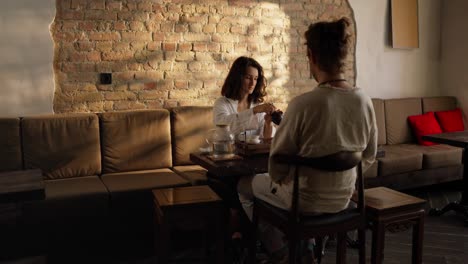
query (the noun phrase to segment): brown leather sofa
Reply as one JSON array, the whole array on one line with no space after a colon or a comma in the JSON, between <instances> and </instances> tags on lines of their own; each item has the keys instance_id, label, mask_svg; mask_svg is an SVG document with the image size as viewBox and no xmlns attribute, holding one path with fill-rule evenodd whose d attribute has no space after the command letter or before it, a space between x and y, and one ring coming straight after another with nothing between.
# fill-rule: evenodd
<instances>
[{"instance_id":1,"label":"brown leather sofa","mask_svg":"<svg viewBox=\"0 0 468 264\"><path fill-rule=\"evenodd\" d=\"M393 99L373 99L378 128L378 143L385 156L377 159L378 160L365 174L366 187L383 186L400 190L462 179L463 168L462 159L463 149L446 145L423 146L418 144L407 121L407 117L433 111L454 110L457 106L455 97L441 96L439 97L407 98Z\"/></svg>"},{"instance_id":2,"label":"brown leather sofa","mask_svg":"<svg viewBox=\"0 0 468 264\"><path fill-rule=\"evenodd\" d=\"M54 247L58 244L70 248L79 248L85 243L99 249L107 245L113 250L118 249L121 253L135 243L152 240L152 189L206 183L206 170L190 162L189 153L196 151L204 144L207 131L212 128L212 107L187 106L170 109L149 110L92 114L62 114L0 119L0 171L40 168L44 173L46 200L21 203L21 214L17 219L21 239L17 239L20 247L43 245ZM452 97L426 97L428 98L373 99L379 129L378 141L385 154L365 173L367 186L385 186L396 189L410 188L461 179L463 167L461 162L462 150L445 145L421 146L416 144L407 121L407 116L430 111L450 110L456 108L456 99Z\"/></svg>"},{"instance_id":3,"label":"brown leather sofa","mask_svg":"<svg viewBox=\"0 0 468 264\"><path fill-rule=\"evenodd\" d=\"M85 243L99 248L115 241L119 251L126 251L128 245L152 240L152 189L200 184L206 181L206 174L204 169L191 163L189 159L189 153L195 151L204 143L207 131L212 128L212 107L180 107L169 110L165 109L91 114L62 114L0 119L0 159L0 171L4 171L39 168L43 171L46 197L43 201L28 201L20 204L19 216L15 218L17 230L13 239L3 237L3 242L23 249L41 247L46 250L58 246L73 250L81 247Z\"/></svg>"}]
</instances>

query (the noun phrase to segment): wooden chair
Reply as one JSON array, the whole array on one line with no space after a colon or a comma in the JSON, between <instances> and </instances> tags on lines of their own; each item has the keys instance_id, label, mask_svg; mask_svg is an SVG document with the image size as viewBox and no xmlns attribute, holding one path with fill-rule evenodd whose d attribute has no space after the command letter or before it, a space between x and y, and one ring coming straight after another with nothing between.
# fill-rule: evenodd
<instances>
[{"instance_id":1,"label":"wooden chair","mask_svg":"<svg viewBox=\"0 0 468 264\"><path fill-rule=\"evenodd\" d=\"M339 152L324 157L316 158L306 158L298 156L276 155L271 158L276 162L291 164L298 166L306 166L327 171L344 171L357 167L357 185L358 199L357 208L353 204L348 208L340 212L331 214L322 214L315 216L306 215L299 212L299 198L298 177L297 169L294 178L293 189L292 206L290 211L278 208L255 197L253 213L253 226L254 232L256 232L259 218L281 230L285 234L289 244L289 263L293 264L300 259L298 252L298 246L300 241L304 239L313 238L321 242L324 236L337 234L337 255L336 263L345 263L346 259L346 232L358 229L359 263L365 264L365 233L366 221L365 214L364 193L361 158L362 160L362 152ZM253 264L255 261L255 239L251 239L249 247L249 262ZM320 264L322 252L320 245L320 253L317 259Z\"/></svg>"}]
</instances>

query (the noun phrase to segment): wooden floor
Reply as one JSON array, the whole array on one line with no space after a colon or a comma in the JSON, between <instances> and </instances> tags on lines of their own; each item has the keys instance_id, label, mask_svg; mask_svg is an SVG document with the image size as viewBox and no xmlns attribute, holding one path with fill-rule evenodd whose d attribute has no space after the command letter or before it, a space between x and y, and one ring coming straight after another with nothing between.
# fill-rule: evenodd
<instances>
[{"instance_id":1,"label":"wooden floor","mask_svg":"<svg viewBox=\"0 0 468 264\"><path fill-rule=\"evenodd\" d=\"M426 215L424 230L423 259L423 263L433 264L463 264L468 263L468 228L461 217L452 212L448 212L443 216L432 216ZM398 233L386 233L384 259L384 264L400 264L411 263L411 229ZM431 208L440 208L452 201L459 201L461 194L459 184L451 184L416 190L406 191L407 193L427 200L426 209L426 213ZM321 262L326 264L331 263L335 263L335 249L332 244L327 247L325 259ZM348 249L348 263L358 263L357 250L352 249ZM370 263L370 253L371 235L369 231L367 232L366 255L367 263Z\"/></svg>"},{"instance_id":2,"label":"wooden floor","mask_svg":"<svg viewBox=\"0 0 468 264\"><path fill-rule=\"evenodd\" d=\"M468 228L460 216L451 212L441 216L426 216L425 225L423 252L423 263L432 264L463 264L468 263ZM391 233L387 232L385 241L384 264L400 264L411 263L411 230L407 230L399 233ZM449 185L439 185L434 187L416 190L406 191L406 193L420 197L427 200L426 209L426 213L431 208L440 208L449 202L459 200L461 196L461 184L453 184ZM178 252L175 259L170 263L185 264L196 264L207 263L207 261L196 261L193 259L202 255L203 250L192 248L186 248ZM111 257L103 261L98 261L102 263L137 264L146 264L155 263L154 257L142 257L135 256L134 258L122 260L116 260ZM66 263L61 261L57 262L51 262L49 258L32 259L4 262L0 263L19 264L25 264ZM335 263L335 249L332 241L327 247L325 256L322 262L326 264ZM348 264L358 263L358 257L357 250L348 248L347 253ZM370 263L370 249L371 235L369 231L367 233L367 263ZM73 262L68 258L67 263L92 263L93 259L81 260L78 262ZM189 245L198 245L193 240ZM225 263L233 263L228 258Z\"/></svg>"}]
</instances>

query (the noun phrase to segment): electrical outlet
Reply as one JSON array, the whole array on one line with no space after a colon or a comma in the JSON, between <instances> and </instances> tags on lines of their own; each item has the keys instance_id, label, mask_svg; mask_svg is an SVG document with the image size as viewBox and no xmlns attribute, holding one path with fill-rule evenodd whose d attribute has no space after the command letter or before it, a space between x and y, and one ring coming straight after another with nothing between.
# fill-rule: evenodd
<instances>
[{"instance_id":1,"label":"electrical outlet","mask_svg":"<svg viewBox=\"0 0 468 264\"><path fill-rule=\"evenodd\" d=\"M112 74L110 73L100 73L100 84L112 84Z\"/></svg>"}]
</instances>

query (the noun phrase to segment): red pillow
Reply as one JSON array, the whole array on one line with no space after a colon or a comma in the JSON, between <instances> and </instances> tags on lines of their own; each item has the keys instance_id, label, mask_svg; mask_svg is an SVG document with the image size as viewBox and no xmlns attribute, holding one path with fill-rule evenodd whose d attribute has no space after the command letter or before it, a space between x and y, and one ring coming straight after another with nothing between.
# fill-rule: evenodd
<instances>
[{"instance_id":1,"label":"red pillow","mask_svg":"<svg viewBox=\"0 0 468 264\"><path fill-rule=\"evenodd\" d=\"M442 131L434 115L434 112L427 112L427 113L420 115L408 116L408 120L412 128L413 132L417 139L419 144L428 146L437 144L432 142L421 140L421 136L429 134L433 134L442 133Z\"/></svg>"},{"instance_id":2,"label":"red pillow","mask_svg":"<svg viewBox=\"0 0 468 264\"><path fill-rule=\"evenodd\" d=\"M455 110L444 111L440 111L435 113L437 119L441 127L444 132L448 132L463 131L464 127L462 115L460 108L456 108Z\"/></svg>"}]
</instances>

